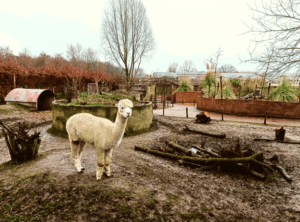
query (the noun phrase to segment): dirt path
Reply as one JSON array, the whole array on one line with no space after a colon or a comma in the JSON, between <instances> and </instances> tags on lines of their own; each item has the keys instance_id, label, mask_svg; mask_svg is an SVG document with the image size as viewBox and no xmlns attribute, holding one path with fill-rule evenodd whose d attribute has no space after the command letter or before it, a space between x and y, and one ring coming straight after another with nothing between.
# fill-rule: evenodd
<instances>
[{"instance_id":1,"label":"dirt path","mask_svg":"<svg viewBox=\"0 0 300 222\"><path fill-rule=\"evenodd\" d=\"M29 221L35 218L40 221L169 221L300 221L300 185L299 164L300 160L299 145L274 143L251 142L254 137L274 138L274 127L269 127L246 124L225 122L216 124L204 125L194 124L192 119L169 117L164 117L154 114L150 133L140 135L123 139L121 145L113 151L112 175L111 179L104 176L101 181L96 181L96 150L89 144L83 153L82 163L86 170L83 174L76 173L75 168L71 160L69 144L68 140L51 136L47 133L43 136L38 159L18 166L7 164L0 165L0 213L0 220L4 218L23 218L23 221ZM219 172L200 172L180 166L174 162L133 150L135 145L143 146L154 149L165 148L164 140L171 140L188 148L192 144L198 144L205 138L209 139L206 146L218 150L223 146L229 146L238 138L242 138L242 147L248 144L256 151L263 152L267 156L274 152L278 154L280 163L294 179L290 185L276 172L263 182L252 177L233 173ZM219 139L188 133L182 130L184 123L195 129L207 130L209 132L226 133L227 139ZM300 141L300 128L286 128L286 138ZM1 153L7 157L0 156L0 163L8 161L9 157L6 148L0 146ZM0 119L13 118L12 114L0 115ZM20 118L28 114L14 114ZM39 119L44 122L50 119ZM52 126L46 125L44 130Z\"/></svg>"}]
</instances>

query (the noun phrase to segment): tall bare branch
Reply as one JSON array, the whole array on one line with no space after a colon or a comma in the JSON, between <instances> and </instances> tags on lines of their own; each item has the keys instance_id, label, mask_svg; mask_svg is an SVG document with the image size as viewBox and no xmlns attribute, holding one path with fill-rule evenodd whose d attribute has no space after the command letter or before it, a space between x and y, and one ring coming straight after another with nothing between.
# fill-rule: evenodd
<instances>
[{"instance_id":1,"label":"tall bare branch","mask_svg":"<svg viewBox=\"0 0 300 222\"><path fill-rule=\"evenodd\" d=\"M128 91L139 69L143 57L150 56L150 53L155 49L155 42L152 34L152 30L146 13L146 10L143 4L140 0L110 0L109 8L104 13L101 32L102 46L105 52L111 60L115 62L120 68L122 68L125 74L127 83L127 89Z\"/></svg>"},{"instance_id":2,"label":"tall bare branch","mask_svg":"<svg viewBox=\"0 0 300 222\"><path fill-rule=\"evenodd\" d=\"M300 32L300 23L299 6L300 2L296 0L279 0L273 1L271 0L269 4L264 4L262 1L262 8L259 9L255 3L255 8L253 8L248 5L250 10L253 11L253 16L250 17L256 22L257 26L253 27L245 24L249 30L244 34L249 33L260 36L259 40L253 39L250 43L248 51L250 58L243 60L240 58L240 62L254 63L258 64L258 68L256 68L265 74L263 75L275 77L284 74L289 71L296 73L299 73L300 69L300 48L299 44L300 40L299 36ZM255 54L255 52L260 45L264 48L263 52L259 51ZM251 49L251 43L255 43L253 49Z\"/></svg>"}]
</instances>

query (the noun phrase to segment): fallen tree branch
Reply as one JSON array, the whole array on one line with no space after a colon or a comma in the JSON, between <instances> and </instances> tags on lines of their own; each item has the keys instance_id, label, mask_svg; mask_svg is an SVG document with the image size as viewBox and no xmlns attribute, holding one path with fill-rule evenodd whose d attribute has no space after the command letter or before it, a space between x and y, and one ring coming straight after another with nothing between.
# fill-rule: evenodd
<instances>
[{"instance_id":1,"label":"fallen tree branch","mask_svg":"<svg viewBox=\"0 0 300 222\"><path fill-rule=\"evenodd\" d=\"M245 171L254 176L259 178L260 179L264 180L265 179L265 175L259 173L251 169L244 167L242 167L246 170Z\"/></svg>"},{"instance_id":2,"label":"fallen tree branch","mask_svg":"<svg viewBox=\"0 0 300 222\"><path fill-rule=\"evenodd\" d=\"M284 168L280 166L273 164L271 166L279 171L288 182L292 182L292 180L291 176L289 176Z\"/></svg>"},{"instance_id":3,"label":"fallen tree branch","mask_svg":"<svg viewBox=\"0 0 300 222\"><path fill-rule=\"evenodd\" d=\"M220 158L220 155L212 151L202 148L201 148L198 146L194 144L191 146L199 150L200 151L207 153L213 156L218 158L219 156Z\"/></svg>"},{"instance_id":4,"label":"fallen tree branch","mask_svg":"<svg viewBox=\"0 0 300 222\"><path fill-rule=\"evenodd\" d=\"M200 158L190 157L178 156L161 152L152 150L149 149L141 146L135 146L135 150L137 150L152 154L158 156L166 158L173 160L182 160L202 165L218 165L226 163L232 163L230 164L237 163L253 163L267 168L271 171L273 171L273 168L268 165L257 160L258 159L262 159L263 157L263 153L258 153L246 158Z\"/></svg>"},{"instance_id":5,"label":"fallen tree branch","mask_svg":"<svg viewBox=\"0 0 300 222\"><path fill-rule=\"evenodd\" d=\"M203 166L194 163L183 161L184 160L179 160L178 162L183 165L186 166L193 168L200 168Z\"/></svg>"},{"instance_id":6,"label":"fallen tree branch","mask_svg":"<svg viewBox=\"0 0 300 222\"><path fill-rule=\"evenodd\" d=\"M213 134L205 132L204 132L197 130L193 130L189 129L187 125L186 124L184 130L197 133L208 136L210 136L218 138L226 138L226 134Z\"/></svg>"},{"instance_id":7,"label":"fallen tree branch","mask_svg":"<svg viewBox=\"0 0 300 222\"><path fill-rule=\"evenodd\" d=\"M277 162L279 162L278 159L278 157L276 153L273 154L269 157L267 157L264 159L272 161L273 160Z\"/></svg>"},{"instance_id":8,"label":"fallen tree branch","mask_svg":"<svg viewBox=\"0 0 300 222\"><path fill-rule=\"evenodd\" d=\"M194 157L198 157L201 158L202 156L196 154L182 146L179 145L171 141L165 141L166 144L173 148L177 151L183 153L188 156Z\"/></svg>"},{"instance_id":9,"label":"fallen tree branch","mask_svg":"<svg viewBox=\"0 0 300 222\"><path fill-rule=\"evenodd\" d=\"M252 140L254 141L269 142L278 142L282 143L295 144L300 144L300 141L283 141L274 139L274 140L269 139L257 138Z\"/></svg>"},{"instance_id":10,"label":"fallen tree branch","mask_svg":"<svg viewBox=\"0 0 300 222\"><path fill-rule=\"evenodd\" d=\"M218 166L216 165L211 165L207 166L203 166L197 169L199 171L207 171L212 170Z\"/></svg>"}]
</instances>

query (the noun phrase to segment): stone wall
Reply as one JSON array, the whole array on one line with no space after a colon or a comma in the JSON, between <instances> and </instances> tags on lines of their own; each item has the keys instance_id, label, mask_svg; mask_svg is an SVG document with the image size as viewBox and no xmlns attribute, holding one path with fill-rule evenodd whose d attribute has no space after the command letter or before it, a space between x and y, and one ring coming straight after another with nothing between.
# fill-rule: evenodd
<instances>
[{"instance_id":1,"label":"stone wall","mask_svg":"<svg viewBox=\"0 0 300 222\"><path fill-rule=\"evenodd\" d=\"M60 104L56 102L52 102L52 127L51 131L56 133L56 135L61 136L67 136L66 127L66 123L69 118L73 115L80 113L89 113L96 116L101 117L108 119L114 123L116 118L117 112L117 107L109 106L90 106L70 105L66 105ZM127 125L125 131L132 133L136 133L143 132L149 129L152 122L152 105L153 104L149 103L144 105L134 106L132 110L132 116L128 120Z\"/></svg>"}]
</instances>

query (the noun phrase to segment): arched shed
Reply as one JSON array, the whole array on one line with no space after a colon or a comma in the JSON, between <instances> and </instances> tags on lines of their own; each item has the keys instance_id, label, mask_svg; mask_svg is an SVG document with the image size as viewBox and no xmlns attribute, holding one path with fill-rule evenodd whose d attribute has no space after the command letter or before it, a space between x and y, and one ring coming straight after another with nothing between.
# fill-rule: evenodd
<instances>
[{"instance_id":1,"label":"arched shed","mask_svg":"<svg viewBox=\"0 0 300 222\"><path fill-rule=\"evenodd\" d=\"M47 89L33 89L17 88L12 90L11 90L5 98L6 104L20 104L22 105L36 107L37 111L47 110L51 110L51 106L53 99L54 101L54 96L53 92Z\"/></svg>"}]
</instances>

